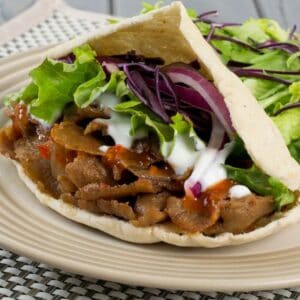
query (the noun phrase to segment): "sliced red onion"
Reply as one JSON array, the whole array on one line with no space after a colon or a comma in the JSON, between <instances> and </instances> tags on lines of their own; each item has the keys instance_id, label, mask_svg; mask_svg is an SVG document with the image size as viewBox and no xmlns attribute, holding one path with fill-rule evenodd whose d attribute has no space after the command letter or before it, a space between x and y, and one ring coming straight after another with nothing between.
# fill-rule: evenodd
<instances>
[{"instance_id":1,"label":"sliced red onion","mask_svg":"<svg viewBox=\"0 0 300 300\"><path fill-rule=\"evenodd\" d=\"M120 70L118 66L118 65L121 61L120 59L108 56L98 56L97 59L100 63L106 72L107 74L111 74Z\"/></svg>"},{"instance_id":2,"label":"sliced red onion","mask_svg":"<svg viewBox=\"0 0 300 300\"><path fill-rule=\"evenodd\" d=\"M174 83L182 83L190 87L199 93L214 113L224 127L229 136L232 136L234 131L231 121L229 112L224 101L224 98L214 85L205 78L199 73L193 69L185 66L175 65L169 65L165 70L165 71Z\"/></svg>"},{"instance_id":3,"label":"sliced red onion","mask_svg":"<svg viewBox=\"0 0 300 300\"><path fill-rule=\"evenodd\" d=\"M102 65L106 70L108 72L111 74L115 72L118 72L120 70L117 65L117 64L105 62L103 62Z\"/></svg>"},{"instance_id":4,"label":"sliced red onion","mask_svg":"<svg viewBox=\"0 0 300 300\"><path fill-rule=\"evenodd\" d=\"M208 147L218 149L218 150L222 148L223 138L224 140L225 132L224 127L220 124L219 120L212 114L211 116L212 120L212 131L210 139L208 145Z\"/></svg>"}]
</instances>

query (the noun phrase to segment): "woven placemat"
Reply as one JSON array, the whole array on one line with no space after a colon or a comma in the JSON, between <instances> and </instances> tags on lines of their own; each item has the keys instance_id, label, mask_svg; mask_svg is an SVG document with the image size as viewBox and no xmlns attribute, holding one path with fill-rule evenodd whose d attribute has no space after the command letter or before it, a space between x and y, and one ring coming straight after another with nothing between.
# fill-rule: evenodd
<instances>
[{"instance_id":1,"label":"woven placemat","mask_svg":"<svg viewBox=\"0 0 300 300\"><path fill-rule=\"evenodd\" d=\"M172 291L150 288L130 286L111 282L88 278L80 275L68 273L37 262L32 261L27 258L18 256L4 249L0 249L0 299L13 299L27 300L36 299L44 299L48 300L57 299L76 299L80 300L91 299L119 299L123 300L140 299L146 299L157 300L166 299L175 300L188 299L192 300L203 299L224 299L228 300L239 299L255 300L256 299L300 299L300 288L286 289L268 291L245 293L219 293L215 292L207 293L202 292ZM92 30L103 24L103 20L100 22L83 19L73 18L58 11L54 11L52 16L29 30L0 47L0 57L4 57L14 53L25 51L31 48L54 43L66 40L78 35Z\"/></svg>"}]
</instances>

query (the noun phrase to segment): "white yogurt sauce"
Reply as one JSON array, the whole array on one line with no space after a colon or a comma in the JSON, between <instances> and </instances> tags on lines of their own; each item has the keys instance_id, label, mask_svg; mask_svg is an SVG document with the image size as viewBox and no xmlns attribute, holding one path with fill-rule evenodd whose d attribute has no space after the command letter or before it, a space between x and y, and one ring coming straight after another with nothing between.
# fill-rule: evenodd
<instances>
[{"instance_id":1,"label":"white yogurt sauce","mask_svg":"<svg viewBox=\"0 0 300 300\"><path fill-rule=\"evenodd\" d=\"M105 109L109 108L110 119L96 119L96 121L100 122L107 125L107 134L111 136L114 140L116 144L119 144L127 148L131 147L133 142L135 139L144 137L148 134L142 130L138 132L133 136L130 135L131 123L129 115L120 113L113 111L113 107L120 102L119 98L112 94L108 93L103 93L105 94L100 95L97 100L100 107Z\"/></svg>"},{"instance_id":2,"label":"white yogurt sauce","mask_svg":"<svg viewBox=\"0 0 300 300\"><path fill-rule=\"evenodd\" d=\"M232 198L241 198L251 194L251 192L248 187L247 187L243 185L235 185L231 187L229 191L229 197Z\"/></svg>"},{"instance_id":3,"label":"white yogurt sauce","mask_svg":"<svg viewBox=\"0 0 300 300\"><path fill-rule=\"evenodd\" d=\"M197 160L199 155L199 151L196 151L192 141L189 137L180 135L177 135L175 138L174 145L171 153L167 158L168 163L172 166L177 175L182 175L188 168L192 168L195 164Z\"/></svg>"},{"instance_id":4,"label":"white yogurt sauce","mask_svg":"<svg viewBox=\"0 0 300 300\"><path fill-rule=\"evenodd\" d=\"M190 189L198 182L201 184L201 190L204 191L209 187L227 178L227 173L223 166L224 163L232 148L232 144L227 144L220 152L216 149L208 147L199 152L199 158L191 175L185 182L185 189L186 191Z\"/></svg>"}]
</instances>

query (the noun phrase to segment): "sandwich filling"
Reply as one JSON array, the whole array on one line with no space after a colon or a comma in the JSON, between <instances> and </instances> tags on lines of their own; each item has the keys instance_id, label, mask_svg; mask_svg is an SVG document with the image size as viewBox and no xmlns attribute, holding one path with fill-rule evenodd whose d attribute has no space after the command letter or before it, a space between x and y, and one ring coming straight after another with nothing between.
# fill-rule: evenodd
<instances>
[{"instance_id":1,"label":"sandwich filling","mask_svg":"<svg viewBox=\"0 0 300 300\"><path fill-rule=\"evenodd\" d=\"M112 56L98 56L89 44L73 49L72 54L57 60L47 59L30 73L32 82L20 92L6 97L6 112L12 121L0 131L0 152L19 162L27 174L38 186L40 190L56 198L93 213L110 215L129 221L135 226L143 227L169 222L180 232L199 232L212 236L225 232L238 233L248 232L269 222L276 212L288 209L295 204L296 194L275 178L268 176L252 161L231 123L230 116L223 97L204 70L195 61L188 64L178 63L167 65L159 58L146 58L133 52Z\"/></svg>"}]
</instances>

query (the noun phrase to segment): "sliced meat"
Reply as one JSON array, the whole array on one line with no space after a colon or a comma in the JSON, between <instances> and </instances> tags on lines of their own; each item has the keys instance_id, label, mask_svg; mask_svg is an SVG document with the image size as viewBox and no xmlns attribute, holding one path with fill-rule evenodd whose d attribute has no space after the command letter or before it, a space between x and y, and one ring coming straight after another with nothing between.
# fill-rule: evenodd
<instances>
[{"instance_id":1,"label":"sliced meat","mask_svg":"<svg viewBox=\"0 0 300 300\"><path fill-rule=\"evenodd\" d=\"M129 203L118 202L117 200L107 200L101 199L89 201L81 199L78 199L70 194L66 193L61 196L64 202L65 202L78 207L81 209L97 214L105 214L115 216L127 220L134 220L136 217L135 213Z\"/></svg>"},{"instance_id":2,"label":"sliced meat","mask_svg":"<svg viewBox=\"0 0 300 300\"><path fill-rule=\"evenodd\" d=\"M190 211L185 208L183 204L183 200L179 198L173 197L168 197L166 211L169 216L174 224L175 224L182 229L191 232L201 232L215 224L218 219L220 215L220 205L221 201L217 202L214 206L214 210L212 214L203 213L195 211Z\"/></svg>"},{"instance_id":3,"label":"sliced meat","mask_svg":"<svg viewBox=\"0 0 300 300\"><path fill-rule=\"evenodd\" d=\"M78 207L84 210L86 210L96 214L105 214L119 217L120 218L127 220L132 220L136 217L134 212L131 206L127 203L123 203L119 202L116 200L102 200L104 199L89 201L81 199L78 199L77 203Z\"/></svg>"},{"instance_id":4,"label":"sliced meat","mask_svg":"<svg viewBox=\"0 0 300 300\"><path fill-rule=\"evenodd\" d=\"M58 183L61 193L75 193L78 189L74 183L65 175L59 175L57 178Z\"/></svg>"},{"instance_id":5,"label":"sliced meat","mask_svg":"<svg viewBox=\"0 0 300 300\"><path fill-rule=\"evenodd\" d=\"M84 131L84 134L87 135L92 133L96 131L99 131L105 135L107 134L107 125L103 123L100 120L102 119L94 119L96 120L92 120L86 127Z\"/></svg>"},{"instance_id":6,"label":"sliced meat","mask_svg":"<svg viewBox=\"0 0 300 300\"><path fill-rule=\"evenodd\" d=\"M0 153L11 158L15 158L14 146L14 142L19 138L20 138L20 134L17 132L15 130L13 126L7 126L9 127L4 127L0 129Z\"/></svg>"},{"instance_id":7,"label":"sliced meat","mask_svg":"<svg viewBox=\"0 0 300 300\"><path fill-rule=\"evenodd\" d=\"M124 148L120 145L113 146L104 154L103 159L106 164L112 168L113 172L113 176L116 181L120 180L124 171L127 170L137 177L143 179L153 181L153 184L157 185L170 191L183 191L183 180L177 180L174 171L169 165L162 161L162 158L146 148L148 144L140 142L144 146L139 146L143 152L138 152Z\"/></svg>"},{"instance_id":8,"label":"sliced meat","mask_svg":"<svg viewBox=\"0 0 300 300\"><path fill-rule=\"evenodd\" d=\"M67 193L62 193L60 197L60 199L61 199L65 202L72 205L77 206L77 202L78 202L76 198L70 193L65 192Z\"/></svg>"},{"instance_id":9,"label":"sliced meat","mask_svg":"<svg viewBox=\"0 0 300 300\"><path fill-rule=\"evenodd\" d=\"M88 201L81 199L77 199L77 203L76 203L79 208L96 214L100 214L103 212L98 208L97 203L94 199L94 201Z\"/></svg>"},{"instance_id":10,"label":"sliced meat","mask_svg":"<svg viewBox=\"0 0 300 300\"><path fill-rule=\"evenodd\" d=\"M47 152L48 150L50 152L49 155L51 171L54 178L58 181L58 185L61 193L74 193L77 189L73 182L68 178L65 171L66 165L74 159L76 152L74 151L68 150L61 145L57 144L50 140L50 141L45 144L48 148L40 148L40 152L43 151ZM42 156L46 156L45 154Z\"/></svg>"},{"instance_id":11,"label":"sliced meat","mask_svg":"<svg viewBox=\"0 0 300 300\"><path fill-rule=\"evenodd\" d=\"M221 210L221 222L219 222L205 232L206 234L211 235L219 234L225 232L230 232L236 234L246 232L250 229L251 225L263 217L268 215L274 211L274 203L272 197L263 197L252 194L250 195L236 199L231 199L228 201L226 201Z\"/></svg>"},{"instance_id":12,"label":"sliced meat","mask_svg":"<svg viewBox=\"0 0 300 300\"><path fill-rule=\"evenodd\" d=\"M132 150L138 153L150 153L157 158L157 161L163 161L163 157L160 152L160 144L156 136L148 136L150 137L135 140L133 143L132 148Z\"/></svg>"},{"instance_id":13,"label":"sliced meat","mask_svg":"<svg viewBox=\"0 0 300 300\"><path fill-rule=\"evenodd\" d=\"M110 175L106 168L99 158L82 152L80 152L73 162L67 164L65 171L68 177L77 188L80 188L86 185L93 183L102 183L111 184L112 180Z\"/></svg>"},{"instance_id":14,"label":"sliced meat","mask_svg":"<svg viewBox=\"0 0 300 300\"><path fill-rule=\"evenodd\" d=\"M127 203L118 202L117 200L107 200L99 199L101 200L96 200L97 206L100 211L105 214L112 215L119 217L126 220L132 220L136 218L136 216L131 206Z\"/></svg>"},{"instance_id":15,"label":"sliced meat","mask_svg":"<svg viewBox=\"0 0 300 300\"><path fill-rule=\"evenodd\" d=\"M75 106L74 106L66 110L66 111L64 115L64 121L71 121L76 123L83 120L87 119L102 118L109 118L109 114L104 110L96 107L90 106L89 106L85 108L79 108Z\"/></svg>"},{"instance_id":16,"label":"sliced meat","mask_svg":"<svg viewBox=\"0 0 300 300\"><path fill-rule=\"evenodd\" d=\"M120 145L116 145L114 146L109 148L108 150L103 157L107 164L112 165L116 164L125 169L132 169L130 168L139 169L147 169L152 164L157 161L157 157L156 159L152 154L148 152L144 152L140 153L128 149Z\"/></svg>"},{"instance_id":17,"label":"sliced meat","mask_svg":"<svg viewBox=\"0 0 300 300\"><path fill-rule=\"evenodd\" d=\"M139 153L133 150L130 150L120 145L116 145L109 148L106 152L103 157L104 162L112 168L115 180L120 180L121 177L124 170L128 170L138 177L143 170L147 170L153 163L157 161L157 157L156 157L150 152L143 152Z\"/></svg>"},{"instance_id":18,"label":"sliced meat","mask_svg":"<svg viewBox=\"0 0 300 300\"><path fill-rule=\"evenodd\" d=\"M59 124L55 124L51 131L51 136L54 142L62 146L67 149L76 151L80 151L95 155L101 155L104 153L98 149L103 144L99 140L89 135L84 135L84 132L82 128L78 126L74 123L66 121Z\"/></svg>"},{"instance_id":19,"label":"sliced meat","mask_svg":"<svg viewBox=\"0 0 300 300\"><path fill-rule=\"evenodd\" d=\"M146 169L137 168L137 167L129 169L135 174L135 175L141 178L160 181L169 182L173 179L175 174L174 173L172 169L167 165L163 165L159 167L155 165L152 165Z\"/></svg>"},{"instance_id":20,"label":"sliced meat","mask_svg":"<svg viewBox=\"0 0 300 300\"><path fill-rule=\"evenodd\" d=\"M18 132L20 136L28 136L33 134L35 129L35 125L31 122L28 115L28 111L26 105L18 103L16 103L9 108L7 112L8 116L12 119L15 132Z\"/></svg>"},{"instance_id":21,"label":"sliced meat","mask_svg":"<svg viewBox=\"0 0 300 300\"><path fill-rule=\"evenodd\" d=\"M60 194L57 181L52 174L49 160L42 158L38 149L38 146L46 141L39 141L38 138L22 138L15 143L15 147L16 159L20 162L28 176L35 182L37 183L42 190L48 193L57 198L58 198Z\"/></svg>"},{"instance_id":22,"label":"sliced meat","mask_svg":"<svg viewBox=\"0 0 300 300\"><path fill-rule=\"evenodd\" d=\"M167 202L167 198L171 195L167 192L163 192L158 194L148 194L139 196L135 204L134 209L138 216L137 220L132 220L132 224L139 227L143 227L150 226L163 221L167 219L168 216L165 210Z\"/></svg>"},{"instance_id":23,"label":"sliced meat","mask_svg":"<svg viewBox=\"0 0 300 300\"><path fill-rule=\"evenodd\" d=\"M74 160L76 153L75 151L71 151L58 144L57 144L52 141L49 142L51 143L46 144L49 149L48 151L50 152L49 156L52 173L55 178L56 178L61 175L65 175L65 169L67 164Z\"/></svg>"},{"instance_id":24,"label":"sliced meat","mask_svg":"<svg viewBox=\"0 0 300 300\"><path fill-rule=\"evenodd\" d=\"M155 185L151 181L143 179L139 179L132 183L113 186L108 185L103 183L95 183L89 184L81 188L76 194L79 199L89 200L106 199L112 199L128 197L135 196L140 193L155 193L160 192L161 188Z\"/></svg>"}]
</instances>

